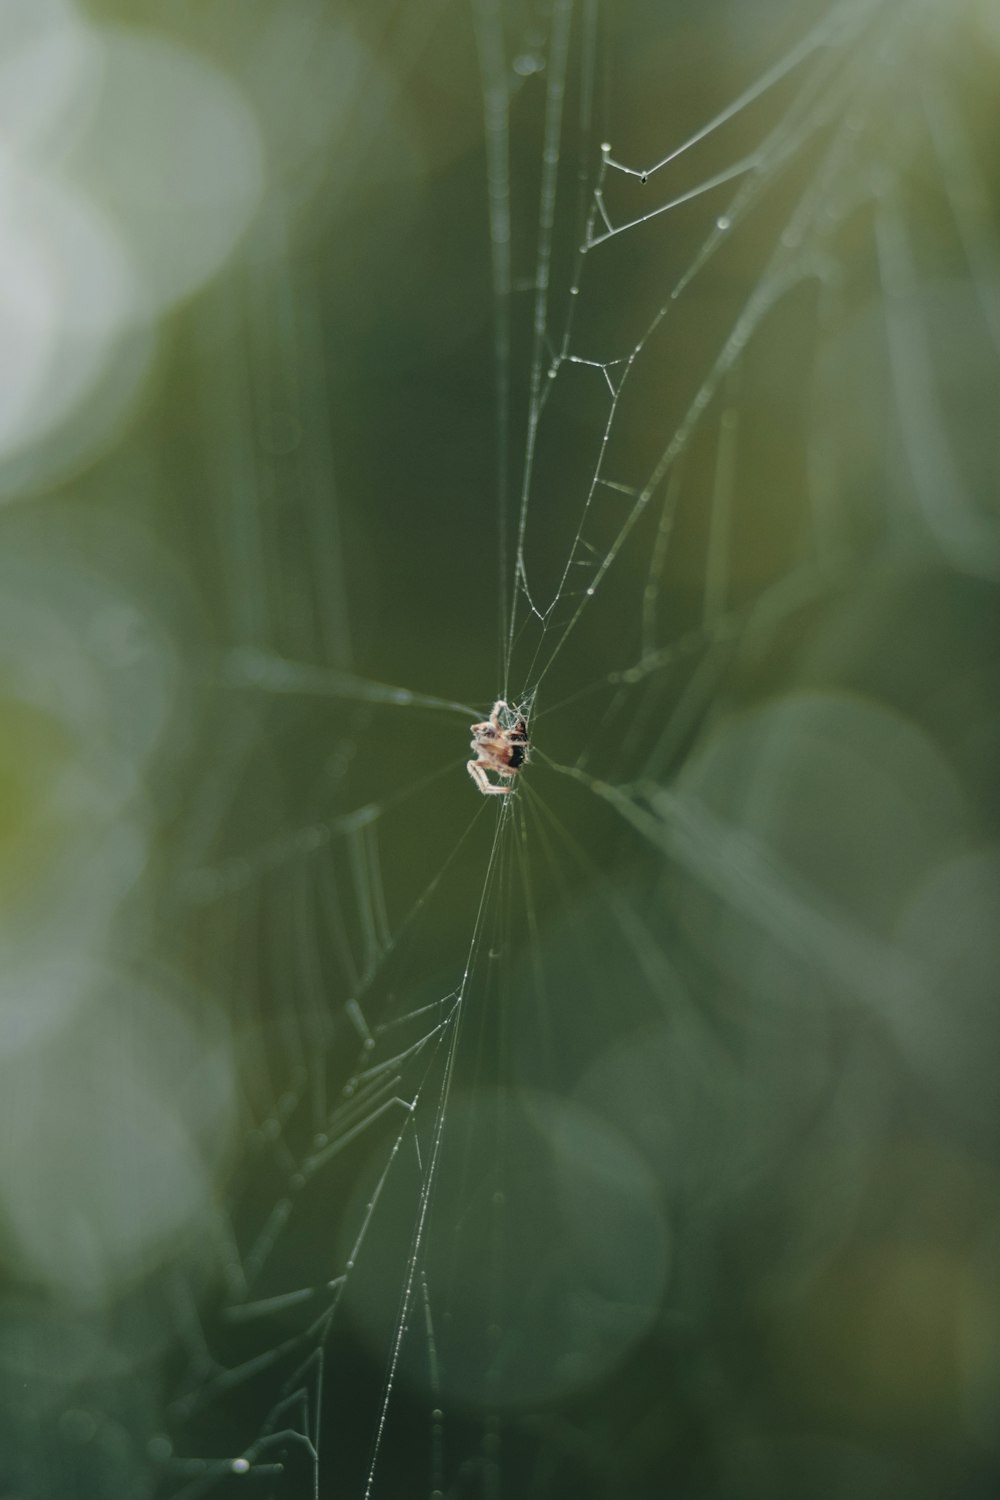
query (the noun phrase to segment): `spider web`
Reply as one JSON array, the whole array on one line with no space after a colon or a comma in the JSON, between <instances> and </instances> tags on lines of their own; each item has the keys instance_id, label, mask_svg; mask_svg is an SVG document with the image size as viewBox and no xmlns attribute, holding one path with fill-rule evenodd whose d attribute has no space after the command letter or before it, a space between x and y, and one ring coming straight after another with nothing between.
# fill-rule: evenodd
<instances>
[{"instance_id":1,"label":"spider web","mask_svg":"<svg viewBox=\"0 0 1000 1500\"><path fill-rule=\"evenodd\" d=\"M375 573L410 508L442 531L445 568L396 577L393 627L351 634L351 547L336 518L343 489L326 445L322 289L280 251L250 263L231 318L247 321L249 380L234 394L207 358L201 373L214 443L230 463L277 394L301 421L306 459L294 493L247 505L245 472L216 513L226 606L221 677L229 726L192 826L201 845L182 889L241 1035L250 1142L222 1265L226 1294L210 1328L191 1305L192 1342L173 1406L175 1494L192 1500L246 1473L275 1494L616 1492L609 1425L594 1441L605 1480L591 1479L579 1414L625 1367L632 1382L667 1309L696 1326L712 1282L696 1273L698 1249L746 1220L751 1190L770 1201L774 1160L815 1113L820 1144L796 1172L836 1185L828 1211L802 1215L760 1252L770 1279L808 1280L847 1231L880 1116L863 1048L836 1063L839 1017L859 1002L896 1025L908 1008L934 1013L927 969L872 901L850 901L851 864L829 877L825 832L803 846L768 790L788 777L791 806L815 821L821 797L868 802L892 762L908 768L932 809L917 859L929 870L957 837L946 777L918 730L824 688L768 700L794 670L792 643L833 618L870 558L925 554L976 574L996 574L996 520L981 511L939 413L934 300L919 265L932 252L971 272L963 293L990 315L981 355L996 364L995 250L974 210L983 192L948 74L933 65L957 40L952 8L852 1L814 10L762 7L752 26L722 6L715 77L686 80L683 14L666 21L645 61L647 19L565 0L523 13L483 2L472 13L484 109L483 184L491 250L494 433L476 432L474 486L435 506L419 473L410 492L383 491L365 537ZM470 796L455 750L496 690L530 715L534 764L499 810ZM869 745L857 786L822 759L819 744ZM894 435L881 443L851 399L857 381ZM646 1095L643 1110L622 1107L630 1082Z\"/></svg>"},{"instance_id":2,"label":"spider web","mask_svg":"<svg viewBox=\"0 0 1000 1500\"><path fill-rule=\"evenodd\" d=\"M1000 336L995 213L982 160L986 91L971 84L969 53L986 24L975 7L882 0L688 7L475 1L469 12L430 4L379 13L381 56L413 59L415 98L453 88L444 113L459 137L422 207L384 183L345 218L377 129L357 92L360 139L322 229L297 240L296 213L273 210L237 269L199 303L187 337L205 480L188 547L213 610L203 773L177 829L164 923L175 953L228 1014L242 1095L226 1198L199 1246L170 1273L167 1415L145 1452L164 1496L601 1495L660 1493L667 1474L701 1495L802 1493L817 1472L841 1476L829 1493L929 1494L934 1475L833 1440L789 1452L782 1419L755 1410L732 1329L754 1308L802 1359L782 1309L808 1307L860 1225L899 1102L913 1086L962 1141L994 1143L989 1110L958 1085L996 1052L982 993L997 867L982 851L989 822L986 619L998 570L996 437L982 395L995 387ZM532 759L510 798L477 798L464 770L468 729L499 695L528 715ZM954 944L931 937L963 910L966 961L956 981ZM399 365L364 342L401 316ZM947 697L957 662L967 695Z\"/></svg>"}]
</instances>

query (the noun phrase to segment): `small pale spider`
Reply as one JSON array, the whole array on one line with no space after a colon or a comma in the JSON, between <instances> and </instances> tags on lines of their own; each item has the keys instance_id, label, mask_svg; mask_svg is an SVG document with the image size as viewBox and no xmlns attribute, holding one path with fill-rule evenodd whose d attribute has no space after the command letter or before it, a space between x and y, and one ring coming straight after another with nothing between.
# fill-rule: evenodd
<instances>
[{"instance_id":1,"label":"small pale spider","mask_svg":"<svg viewBox=\"0 0 1000 1500\"><path fill-rule=\"evenodd\" d=\"M469 745L478 758L467 761L467 768L479 791L485 795L506 795L514 790L513 786L490 783L487 774L488 770L508 780L516 777L528 758L529 745L527 721L522 711L511 709L504 699L496 701L487 720L471 726L473 737Z\"/></svg>"}]
</instances>

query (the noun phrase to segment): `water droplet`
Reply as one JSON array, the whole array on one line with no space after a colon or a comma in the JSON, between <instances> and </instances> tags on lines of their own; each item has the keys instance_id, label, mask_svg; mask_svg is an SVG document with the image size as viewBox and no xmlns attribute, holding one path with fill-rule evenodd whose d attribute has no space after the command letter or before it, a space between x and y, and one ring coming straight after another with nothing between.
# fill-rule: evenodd
<instances>
[{"instance_id":1,"label":"water droplet","mask_svg":"<svg viewBox=\"0 0 1000 1500\"><path fill-rule=\"evenodd\" d=\"M720 215L716 221L716 226L719 231L727 231L731 226L731 221L727 215Z\"/></svg>"},{"instance_id":2,"label":"water droplet","mask_svg":"<svg viewBox=\"0 0 1000 1500\"><path fill-rule=\"evenodd\" d=\"M251 1464L244 1456L233 1460L231 1466L233 1474L244 1474L250 1472Z\"/></svg>"}]
</instances>

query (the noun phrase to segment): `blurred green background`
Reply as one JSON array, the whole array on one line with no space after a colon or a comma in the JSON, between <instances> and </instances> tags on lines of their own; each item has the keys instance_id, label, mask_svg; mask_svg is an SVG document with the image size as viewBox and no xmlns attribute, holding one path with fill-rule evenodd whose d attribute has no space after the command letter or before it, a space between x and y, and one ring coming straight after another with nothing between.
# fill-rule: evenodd
<instances>
[{"instance_id":1,"label":"blurred green background","mask_svg":"<svg viewBox=\"0 0 1000 1500\"><path fill-rule=\"evenodd\" d=\"M997 1076L1000 258L996 185L1000 24L986 1L406 3L11 0L0 21L0 1495L14 1497L367 1496L919 1500L996 1494L1000 1330ZM501 696L528 708L533 755L513 797L478 798L465 772L469 727Z\"/></svg>"}]
</instances>

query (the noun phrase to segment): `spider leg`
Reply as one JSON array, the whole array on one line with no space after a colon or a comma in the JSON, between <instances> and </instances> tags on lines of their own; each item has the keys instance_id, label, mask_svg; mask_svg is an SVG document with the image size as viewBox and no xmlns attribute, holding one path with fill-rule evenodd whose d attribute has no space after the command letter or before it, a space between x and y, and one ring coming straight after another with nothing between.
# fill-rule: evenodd
<instances>
[{"instance_id":1,"label":"spider leg","mask_svg":"<svg viewBox=\"0 0 1000 1500\"><path fill-rule=\"evenodd\" d=\"M513 785L494 785L488 779L485 768L489 765L489 762L469 760L467 764L467 770L476 784L479 791L486 795L506 795L513 791Z\"/></svg>"}]
</instances>

